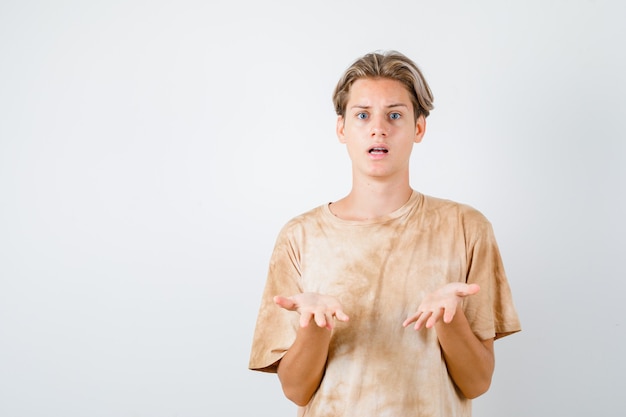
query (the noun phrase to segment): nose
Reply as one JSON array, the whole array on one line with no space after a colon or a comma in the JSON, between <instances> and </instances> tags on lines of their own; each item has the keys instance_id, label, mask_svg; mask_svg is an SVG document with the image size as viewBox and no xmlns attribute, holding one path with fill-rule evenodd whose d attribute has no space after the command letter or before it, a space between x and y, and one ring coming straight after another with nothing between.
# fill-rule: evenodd
<instances>
[{"instance_id":1,"label":"nose","mask_svg":"<svg viewBox=\"0 0 626 417\"><path fill-rule=\"evenodd\" d=\"M373 118L371 125L370 132L371 137L386 137L388 129L386 123L385 119L381 117L376 117L378 118Z\"/></svg>"}]
</instances>

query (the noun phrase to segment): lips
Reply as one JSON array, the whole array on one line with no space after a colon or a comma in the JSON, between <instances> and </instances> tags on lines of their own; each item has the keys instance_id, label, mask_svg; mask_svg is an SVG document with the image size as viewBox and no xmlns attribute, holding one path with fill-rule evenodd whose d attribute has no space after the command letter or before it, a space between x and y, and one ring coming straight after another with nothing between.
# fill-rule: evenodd
<instances>
[{"instance_id":1,"label":"lips","mask_svg":"<svg viewBox=\"0 0 626 417\"><path fill-rule=\"evenodd\" d=\"M384 154L388 152L388 149L384 147L371 147L368 152L371 154Z\"/></svg>"}]
</instances>

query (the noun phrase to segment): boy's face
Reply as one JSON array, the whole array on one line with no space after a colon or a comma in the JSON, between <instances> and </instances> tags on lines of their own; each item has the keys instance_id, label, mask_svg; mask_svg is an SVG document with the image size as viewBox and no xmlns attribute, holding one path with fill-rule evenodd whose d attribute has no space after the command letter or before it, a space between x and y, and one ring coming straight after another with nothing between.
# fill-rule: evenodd
<instances>
[{"instance_id":1,"label":"boy's face","mask_svg":"<svg viewBox=\"0 0 626 417\"><path fill-rule=\"evenodd\" d=\"M416 122L414 118L413 106L408 92L402 83L396 80L363 78L354 82L351 88L344 117L339 116L337 122L337 134L340 142L346 144L353 166L353 174L377 177L381 178L408 175L409 161L413 145L420 142L425 132L425 118L421 115Z\"/></svg>"}]
</instances>

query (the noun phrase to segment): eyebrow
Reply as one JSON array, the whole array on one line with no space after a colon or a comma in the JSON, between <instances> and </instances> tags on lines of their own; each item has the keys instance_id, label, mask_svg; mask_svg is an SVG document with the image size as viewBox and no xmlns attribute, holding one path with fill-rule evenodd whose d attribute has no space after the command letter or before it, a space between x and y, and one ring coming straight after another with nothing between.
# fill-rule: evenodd
<instances>
[{"instance_id":1,"label":"eyebrow","mask_svg":"<svg viewBox=\"0 0 626 417\"><path fill-rule=\"evenodd\" d=\"M408 109L408 107L406 104L400 103L393 103L395 104L391 104L384 107L389 108L403 107ZM350 109L368 109L372 107L373 106L362 105L358 105L358 104L350 107Z\"/></svg>"}]
</instances>

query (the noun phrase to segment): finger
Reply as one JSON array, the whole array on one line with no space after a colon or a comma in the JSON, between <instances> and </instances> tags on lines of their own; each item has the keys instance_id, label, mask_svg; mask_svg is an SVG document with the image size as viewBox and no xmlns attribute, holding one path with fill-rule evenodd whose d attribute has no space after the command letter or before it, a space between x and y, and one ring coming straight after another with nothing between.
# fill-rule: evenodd
<instances>
[{"instance_id":1,"label":"finger","mask_svg":"<svg viewBox=\"0 0 626 417\"><path fill-rule=\"evenodd\" d=\"M474 283L475 284L469 284L469 288L468 289L469 295L473 295L479 292L480 291L480 287L479 285Z\"/></svg>"},{"instance_id":2,"label":"finger","mask_svg":"<svg viewBox=\"0 0 626 417\"><path fill-rule=\"evenodd\" d=\"M447 324L451 323L455 315L456 311L456 307L454 308L453 308L449 306L445 308L443 316L443 321Z\"/></svg>"},{"instance_id":3,"label":"finger","mask_svg":"<svg viewBox=\"0 0 626 417\"><path fill-rule=\"evenodd\" d=\"M332 313L325 315L326 326L325 327L330 330L332 330L334 323L334 317Z\"/></svg>"},{"instance_id":4,"label":"finger","mask_svg":"<svg viewBox=\"0 0 626 417\"><path fill-rule=\"evenodd\" d=\"M282 296L275 296L273 299L274 303L278 305L278 306L291 311L295 310L296 306L296 303L290 298Z\"/></svg>"},{"instance_id":5,"label":"finger","mask_svg":"<svg viewBox=\"0 0 626 417\"><path fill-rule=\"evenodd\" d=\"M421 314L421 312L417 312L419 313L416 313L407 317L403 323L403 327L406 327L410 324L416 321L417 319Z\"/></svg>"},{"instance_id":6,"label":"finger","mask_svg":"<svg viewBox=\"0 0 626 417\"><path fill-rule=\"evenodd\" d=\"M316 312L314 315L314 320L318 327L326 327L327 323L327 321L325 317L325 314L321 312Z\"/></svg>"},{"instance_id":7,"label":"finger","mask_svg":"<svg viewBox=\"0 0 626 417\"><path fill-rule=\"evenodd\" d=\"M304 328L308 326L313 316L312 313L304 313L300 315L299 324L300 322L300 327Z\"/></svg>"},{"instance_id":8,"label":"finger","mask_svg":"<svg viewBox=\"0 0 626 417\"><path fill-rule=\"evenodd\" d=\"M465 286L464 285L463 289L457 290L456 295L462 297L470 296L475 294L479 292L481 287L477 284L469 284Z\"/></svg>"},{"instance_id":9,"label":"finger","mask_svg":"<svg viewBox=\"0 0 626 417\"><path fill-rule=\"evenodd\" d=\"M426 328L430 329L431 328L441 319L443 313L443 309L438 309L431 314L426 323Z\"/></svg>"},{"instance_id":10,"label":"finger","mask_svg":"<svg viewBox=\"0 0 626 417\"><path fill-rule=\"evenodd\" d=\"M422 312L415 322L414 329L416 330L420 330L427 322L432 313L433 312Z\"/></svg>"},{"instance_id":11,"label":"finger","mask_svg":"<svg viewBox=\"0 0 626 417\"><path fill-rule=\"evenodd\" d=\"M335 317L339 320L343 322L347 322L349 320L349 316L344 313L341 309L338 309L335 313Z\"/></svg>"}]
</instances>

